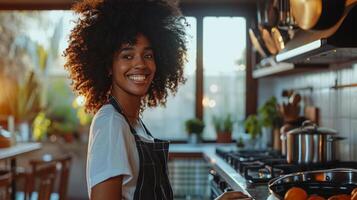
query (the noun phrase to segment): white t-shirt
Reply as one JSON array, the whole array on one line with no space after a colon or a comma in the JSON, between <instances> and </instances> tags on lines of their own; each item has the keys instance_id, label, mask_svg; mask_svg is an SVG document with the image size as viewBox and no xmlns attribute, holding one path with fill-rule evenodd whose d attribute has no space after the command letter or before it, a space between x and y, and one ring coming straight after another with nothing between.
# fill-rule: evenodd
<instances>
[{"instance_id":1,"label":"white t-shirt","mask_svg":"<svg viewBox=\"0 0 357 200\"><path fill-rule=\"evenodd\" d=\"M134 135L130 132L130 128L122 115L116 111L114 107L110 104L106 104L101 107L95 115L92 121L89 138L87 160L87 169L86 169L88 193L90 197L92 187L99 183L116 176L123 175L122 192L122 199L133 199L139 172L139 156L137 150ZM141 123L134 128L143 141L149 142L153 142L153 138L146 133Z\"/></svg>"}]
</instances>

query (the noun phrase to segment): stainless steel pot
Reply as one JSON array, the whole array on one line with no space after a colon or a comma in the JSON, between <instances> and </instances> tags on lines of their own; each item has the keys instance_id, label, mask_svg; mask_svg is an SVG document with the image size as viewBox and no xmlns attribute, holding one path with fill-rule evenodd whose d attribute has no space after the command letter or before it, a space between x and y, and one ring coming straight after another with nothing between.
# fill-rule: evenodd
<instances>
[{"instance_id":1,"label":"stainless steel pot","mask_svg":"<svg viewBox=\"0 0 357 200\"><path fill-rule=\"evenodd\" d=\"M290 163L306 164L313 163L319 163L331 161L336 160L335 151L336 151L334 143L341 139L334 136L338 133L332 129L319 127L309 121L305 121L301 127L292 130L287 133L287 162Z\"/></svg>"}]
</instances>

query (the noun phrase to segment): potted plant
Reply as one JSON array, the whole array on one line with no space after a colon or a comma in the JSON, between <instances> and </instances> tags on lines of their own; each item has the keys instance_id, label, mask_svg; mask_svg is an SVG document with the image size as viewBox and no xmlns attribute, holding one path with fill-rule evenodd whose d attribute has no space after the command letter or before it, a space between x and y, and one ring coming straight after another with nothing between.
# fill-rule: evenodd
<instances>
[{"instance_id":1,"label":"potted plant","mask_svg":"<svg viewBox=\"0 0 357 200\"><path fill-rule=\"evenodd\" d=\"M34 120L32 125L33 129L32 131L33 133L33 137L35 141L40 141L44 139L45 139L46 136L49 128L51 124L51 120L47 117L45 112L41 111L43 112L38 113L38 114Z\"/></svg>"},{"instance_id":2,"label":"potted plant","mask_svg":"<svg viewBox=\"0 0 357 200\"><path fill-rule=\"evenodd\" d=\"M76 114L76 110L71 107L71 105L65 104L61 105L59 105L55 107L53 107L53 109L50 113L50 117L52 122L49 128L49 134L56 135L61 137L67 142L72 142L74 138L74 136L77 132L79 125L78 118L77 120Z\"/></svg>"},{"instance_id":3,"label":"potted plant","mask_svg":"<svg viewBox=\"0 0 357 200\"><path fill-rule=\"evenodd\" d=\"M245 145L242 137L239 137L237 141L236 146L239 148L244 148Z\"/></svg>"},{"instance_id":4,"label":"potted plant","mask_svg":"<svg viewBox=\"0 0 357 200\"><path fill-rule=\"evenodd\" d=\"M14 118L14 130L9 130L13 133L17 132L21 138L22 141L29 141L33 139L31 132L31 124L36 116L43 108L41 101L41 90L40 81L33 70L20 73L15 77L0 72L0 79L4 81L3 102L0 102L0 115L11 116ZM12 142L16 142L15 140Z\"/></svg>"},{"instance_id":5,"label":"potted plant","mask_svg":"<svg viewBox=\"0 0 357 200\"><path fill-rule=\"evenodd\" d=\"M93 115L91 114L86 113L85 110L84 104L85 102L85 98L81 96L79 96L75 98L72 103L73 108L76 110L76 116L78 120L79 124L78 125L78 132L80 141L86 143L88 142L90 124L93 118Z\"/></svg>"},{"instance_id":6,"label":"potted plant","mask_svg":"<svg viewBox=\"0 0 357 200\"><path fill-rule=\"evenodd\" d=\"M201 120L197 118L192 118L194 119L190 119L185 122L185 126L186 130L189 135L189 143L198 143L198 141L201 137L201 135L205 126L204 122Z\"/></svg>"},{"instance_id":7,"label":"potted plant","mask_svg":"<svg viewBox=\"0 0 357 200\"><path fill-rule=\"evenodd\" d=\"M70 123L71 122L62 122L56 121L51 124L50 131L51 134L58 136L63 138L65 142L69 143L73 142L74 138L74 134L76 130L76 129L75 125Z\"/></svg>"},{"instance_id":8,"label":"potted plant","mask_svg":"<svg viewBox=\"0 0 357 200\"><path fill-rule=\"evenodd\" d=\"M279 128L282 126L282 118L279 112L278 108L278 104L276 98L273 96L262 105L259 109L259 116L261 121L262 129L262 141L265 146L269 146L269 147L273 146L273 142L274 140L279 138ZM273 129L275 133L273 136ZM274 137L278 137L278 138L274 138Z\"/></svg>"},{"instance_id":9,"label":"potted plant","mask_svg":"<svg viewBox=\"0 0 357 200\"><path fill-rule=\"evenodd\" d=\"M225 115L227 116L221 117L213 116L212 120L213 122L214 127L217 134L217 143L228 143L232 142L232 133L234 121L232 119L230 114Z\"/></svg>"},{"instance_id":10,"label":"potted plant","mask_svg":"<svg viewBox=\"0 0 357 200\"><path fill-rule=\"evenodd\" d=\"M245 120L244 125L245 129L250 136L251 138L253 148L257 147L256 146L257 141L257 137L261 134L261 126L257 116L255 115L249 115L247 119Z\"/></svg>"}]
</instances>

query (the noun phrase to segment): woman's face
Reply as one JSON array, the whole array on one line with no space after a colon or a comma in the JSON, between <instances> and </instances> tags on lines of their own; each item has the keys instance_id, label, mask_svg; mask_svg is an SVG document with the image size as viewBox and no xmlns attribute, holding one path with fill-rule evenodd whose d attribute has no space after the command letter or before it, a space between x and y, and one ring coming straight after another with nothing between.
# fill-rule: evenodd
<instances>
[{"instance_id":1,"label":"woman's face","mask_svg":"<svg viewBox=\"0 0 357 200\"><path fill-rule=\"evenodd\" d=\"M136 43L131 45L132 44L126 44L122 45L118 52L114 56L113 64L112 69L112 86L117 94L133 96L142 97L146 94L153 79L155 74L156 68L154 57L154 53L152 49L151 45L148 39L143 34L138 34Z\"/></svg>"}]
</instances>

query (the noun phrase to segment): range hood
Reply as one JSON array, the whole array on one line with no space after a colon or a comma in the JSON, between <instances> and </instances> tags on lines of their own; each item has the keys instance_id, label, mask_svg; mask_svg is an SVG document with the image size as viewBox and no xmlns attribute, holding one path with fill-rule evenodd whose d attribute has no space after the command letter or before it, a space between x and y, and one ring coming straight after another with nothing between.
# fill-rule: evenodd
<instances>
[{"instance_id":1,"label":"range hood","mask_svg":"<svg viewBox=\"0 0 357 200\"><path fill-rule=\"evenodd\" d=\"M346 8L343 17L332 27L328 29L317 31L308 31L300 30L295 34L294 38L287 43L283 51L282 51L274 57L277 62L285 62L299 64L327 64L347 62L357 60L357 6L351 5Z\"/></svg>"}]
</instances>

